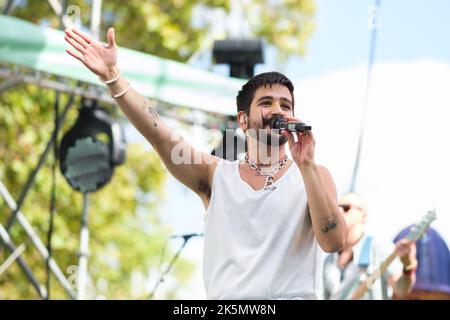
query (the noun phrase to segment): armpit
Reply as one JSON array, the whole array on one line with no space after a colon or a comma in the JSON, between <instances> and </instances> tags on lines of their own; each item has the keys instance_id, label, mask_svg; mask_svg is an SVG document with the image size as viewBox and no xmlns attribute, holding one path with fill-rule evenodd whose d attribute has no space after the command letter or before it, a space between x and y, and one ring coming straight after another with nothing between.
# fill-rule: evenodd
<instances>
[{"instance_id":1,"label":"armpit","mask_svg":"<svg viewBox=\"0 0 450 320\"><path fill-rule=\"evenodd\" d=\"M207 179L201 179L198 185L198 191L203 194L209 198L211 197L211 188L209 184L206 180Z\"/></svg>"}]
</instances>

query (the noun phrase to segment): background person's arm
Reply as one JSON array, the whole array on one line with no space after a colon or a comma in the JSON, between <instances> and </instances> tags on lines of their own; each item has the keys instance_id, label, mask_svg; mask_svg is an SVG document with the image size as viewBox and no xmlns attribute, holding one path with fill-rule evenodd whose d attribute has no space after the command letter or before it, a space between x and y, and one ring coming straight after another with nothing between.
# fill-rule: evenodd
<instances>
[{"instance_id":1,"label":"background person's arm","mask_svg":"<svg viewBox=\"0 0 450 320\"><path fill-rule=\"evenodd\" d=\"M394 294L397 298L401 299L411 292L416 281L416 271L418 264L416 253L416 247L415 242L410 241L407 239L400 239L395 245L395 251L401 262L403 270L401 274L394 275L389 278L389 282L393 289Z\"/></svg>"}]
</instances>

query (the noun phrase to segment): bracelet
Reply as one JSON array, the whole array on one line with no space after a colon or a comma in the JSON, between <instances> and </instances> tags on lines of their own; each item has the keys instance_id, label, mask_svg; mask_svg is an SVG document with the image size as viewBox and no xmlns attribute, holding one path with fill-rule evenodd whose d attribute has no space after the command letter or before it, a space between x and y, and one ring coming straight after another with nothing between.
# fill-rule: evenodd
<instances>
[{"instance_id":1,"label":"bracelet","mask_svg":"<svg viewBox=\"0 0 450 320\"><path fill-rule=\"evenodd\" d=\"M415 262L408 266L403 268L403 274L408 275L408 276L416 272L418 264L418 263L417 259Z\"/></svg>"},{"instance_id":2,"label":"bracelet","mask_svg":"<svg viewBox=\"0 0 450 320\"><path fill-rule=\"evenodd\" d=\"M411 276L411 275L416 273L416 267L409 269L403 269L403 273L404 275Z\"/></svg>"},{"instance_id":3,"label":"bracelet","mask_svg":"<svg viewBox=\"0 0 450 320\"><path fill-rule=\"evenodd\" d=\"M107 85L111 84L115 82L119 79L121 75L121 71L119 70L118 69L118 74L115 78L108 80L107 80L103 82Z\"/></svg>"},{"instance_id":4,"label":"bracelet","mask_svg":"<svg viewBox=\"0 0 450 320\"><path fill-rule=\"evenodd\" d=\"M120 98L121 97L127 93L131 86L129 82L128 85L126 89L119 93L113 96L114 99Z\"/></svg>"}]
</instances>

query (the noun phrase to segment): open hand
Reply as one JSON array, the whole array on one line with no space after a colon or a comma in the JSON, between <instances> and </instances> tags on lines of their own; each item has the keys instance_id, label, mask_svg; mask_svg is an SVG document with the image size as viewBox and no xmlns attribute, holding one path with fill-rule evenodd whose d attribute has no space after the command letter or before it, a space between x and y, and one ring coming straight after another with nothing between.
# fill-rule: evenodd
<instances>
[{"instance_id":1,"label":"open hand","mask_svg":"<svg viewBox=\"0 0 450 320\"><path fill-rule=\"evenodd\" d=\"M76 51L69 49L65 51L80 61L91 71L104 80L110 79L110 75L117 72L116 64L117 62L117 46L115 42L114 30L112 27L108 29L107 36L108 44L106 45L99 41L93 39L86 34L75 28L65 29L65 39Z\"/></svg>"}]
</instances>

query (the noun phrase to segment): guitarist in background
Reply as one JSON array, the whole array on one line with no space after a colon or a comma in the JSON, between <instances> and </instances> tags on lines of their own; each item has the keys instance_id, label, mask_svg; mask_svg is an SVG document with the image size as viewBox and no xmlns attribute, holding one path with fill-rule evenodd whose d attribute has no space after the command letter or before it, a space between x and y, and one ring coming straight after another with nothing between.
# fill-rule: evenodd
<instances>
[{"instance_id":1,"label":"guitarist in background","mask_svg":"<svg viewBox=\"0 0 450 320\"><path fill-rule=\"evenodd\" d=\"M367 203L361 195L354 193L346 193L339 201L339 207L347 224L347 233L346 244L343 250L338 253L330 254L325 258L323 277L323 299L340 300L349 299L353 292L364 279L366 275L376 271L385 258L389 256L394 250L400 259L395 259L384 274L371 285L370 289L362 299L371 300L391 299L393 292L397 298L405 297L411 290L415 282L415 272L417 267L416 250L415 242L403 238L394 245L389 242L383 243L365 233L365 226L367 215Z\"/></svg>"}]
</instances>

